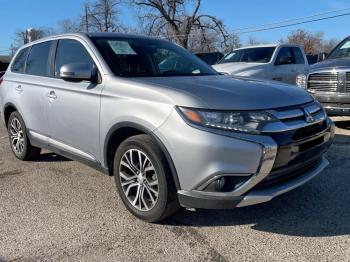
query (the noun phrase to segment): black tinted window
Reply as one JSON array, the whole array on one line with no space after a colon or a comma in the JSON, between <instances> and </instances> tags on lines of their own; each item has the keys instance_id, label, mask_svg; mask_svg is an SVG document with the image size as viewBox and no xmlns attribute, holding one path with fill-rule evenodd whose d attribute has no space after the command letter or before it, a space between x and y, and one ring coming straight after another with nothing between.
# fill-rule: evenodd
<instances>
[{"instance_id":1,"label":"black tinted window","mask_svg":"<svg viewBox=\"0 0 350 262\"><path fill-rule=\"evenodd\" d=\"M293 52L295 61L295 64L305 64L305 60L302 52L300 49L301 48L295 47L292 48Z\"/></svg>"},{"instance_id":2,"label":"black tinted window","mask_svg":"<svg viewBox=\"0 0 350 262\"><path fill-rule=\"evenodd\" d=\"M160 77L189 76L212 75L217 74L211 67L184 49L166 41L150 39L124 38L112 37L110 38L92 38L96 46L104 58L115 75L123 77Z\"/></svg>"},{"instance_id":3,"label":"black tinted window","mask_svg":"<svg viewBox=\"0 0 350 262\"><path fill-rule=\"evenodd\" d=\"M51 41L50 41L38 44L32 46L30 53L27 60L26 67L26 73L28 74L40 76L49 76L49 70L50 72L49 63L49 57L51 45Z\"/></svg>"},{"instance_id":4,"label":"black tinted window","mask_svg":"<svg viewBox=\"0 0 350 262\"><path fill-rule=\"evenodd\" d=\"M26 49L22 49L16 57L12 65L11 70L13 72L18 73L22 73L24 72L24 68L27 57L28 56L29 48L24 48Z\"/></svg>"},{"instance_id":5,"label":"black tinted window","mask_svg":"<svg viewBox=\"0 0 350 262\"><path fill-rule=\"evenodd\" d=\"M55 76L58 77L59 75L60 68L64 65L74 63L83 63L88 64L92 67L90 68L93 69L93 61L91 57L83 45L79 42L75 40L72 40L69 39L65 40L61 40L59 41L56 53L55 66Z\"/></svg>"},{"instance_id":6,"label":"black tinted window","mask_svg":"<svg viewBox=\"0 0 350 262\"><path fill-rule=\"evenodd\" d=\"M276 59L276 64L279 65L294 64L295 62L295 60L293 56L292 51L290 47L282 47L280 50Z\"/></svg>"},{"instance_id":7,"label":"black tinted window","mask_svg":"<svg viewBox=\"0 0 350 262\"><path fill-rule=\"evenodd\" d=\"M255 48L250 48L234 50L234 51L226 55L220 62L220 64L227 63L241 62L252 63L267 63L270 61L273 54L275 50L275 47L257 47Z\"/></svg>"}]
</instances>

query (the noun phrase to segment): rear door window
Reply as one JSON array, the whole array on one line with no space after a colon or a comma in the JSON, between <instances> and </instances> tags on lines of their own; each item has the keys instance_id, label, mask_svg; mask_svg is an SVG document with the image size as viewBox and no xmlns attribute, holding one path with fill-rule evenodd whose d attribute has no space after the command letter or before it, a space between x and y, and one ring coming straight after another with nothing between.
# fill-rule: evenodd
<instances>
[{"instance_id":1,"label":"rear door window","mask_svg":"<svg viewBox=\"0 0 350 262\"><path fill-rule=\"evenodd\" d=\"M49 59L51 47L51 41L47 41L49 42L45 42L33 45L32 47L26 63L26 67L25 72L27 74L41 76L49 76L50 68L49 63Z\"/></svg>"},{"instance_id":2,"label":"rear door window","mask_svg":"<svg viewBox=\"0 0 350 262\"><path fill-rule=\"evenodd\" d=\"M25 64L30 48L29 47L21 50L16 57L11 67L11 71L15 73L22 73L24 72Z\"/></svg>"}]
</instances>

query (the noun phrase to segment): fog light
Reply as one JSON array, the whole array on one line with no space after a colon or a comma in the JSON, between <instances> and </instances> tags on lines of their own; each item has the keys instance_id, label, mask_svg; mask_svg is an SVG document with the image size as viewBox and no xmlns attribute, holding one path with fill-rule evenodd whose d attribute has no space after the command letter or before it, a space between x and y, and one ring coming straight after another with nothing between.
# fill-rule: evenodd
<instances>
[{"instance_id":1,"label":"fog light","mask_svg":"<svg viewBox=\"0 0 350 262\"><path fill-rule=\"evenodd\" d=\"M205 189L205 191L215 192L222 191L225 185L226 179L225 181L225 177L222 177L210 183Z\"/></svg>"}]
</instances>

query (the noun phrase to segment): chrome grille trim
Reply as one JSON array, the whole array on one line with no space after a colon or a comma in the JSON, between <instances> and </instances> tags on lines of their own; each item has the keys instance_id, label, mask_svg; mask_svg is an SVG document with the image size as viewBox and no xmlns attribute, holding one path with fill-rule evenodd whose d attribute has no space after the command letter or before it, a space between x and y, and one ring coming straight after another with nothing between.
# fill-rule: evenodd
<instances>
[{"instance_id":1,"label":"chrome grille trim","mask_svg":"<svg viewBox=\"0 0 350 262\"><path fill-rule=\"evenodd\" d=\"M312 103L301 105L293 108L270 110L268 112L279 120L279 121L271 123L265 125L262 131L264 133L273 133L289 131L294 130L316 124L321 122L326 119L326 115L321 105L317 102L312 102ZM314 121L308 123L306 120L305 110L310 113Z\"/></svg>"},{"instance_id":2,"label":"chrome grille trim","mask_svg":"<svg viewBox=\"0 0 350 262\"><path fill-rule=\"evenodd\" d=\"M338 72L322 72L318 73L313 73L309 75L308 80L307 88L312 91L331 92L337 92L338 88Z\"/></svg>"},{"instance_id":3,"label":"chrome grille trim","mask_svg":"<svg viewBox=\"0 0 350 262\"><path fill-rule=\"evenodd\" d=\"M346 75L346 91L350 93L350 72L347 72Z\"/></svg>"}]
</instances>

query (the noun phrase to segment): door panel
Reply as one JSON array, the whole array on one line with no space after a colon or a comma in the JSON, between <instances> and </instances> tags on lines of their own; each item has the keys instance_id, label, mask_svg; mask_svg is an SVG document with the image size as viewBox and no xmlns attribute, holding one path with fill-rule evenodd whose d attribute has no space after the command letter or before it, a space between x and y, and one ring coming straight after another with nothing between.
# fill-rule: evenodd
<instances>
[{"instance_id":1,"label":"door panel","mask_svg":"<svg viewBox=\"0 0 350 262\"><path fill-rule=\"evenodd\" d=\"M69 82L59 79L52 79L53 84L50 90L53 91L56 97L55 99L47 98L49 105L49 115L51 131L51 137L67 145L75 148L93 156L95 159L99 159L99 119L101 86L86 82L77 83Z\"/></svg>"},{"instance_id":2,"label":"door panel","mask_svg":"<svg viewBox=\"0 0 350 262\"><path fill-rule=\"evenodd\" d=\"M47 102L49 105L49 119L52 139L61 145L65 145L64 148L74 148L77 150L71 150L73 154L77 152L81 155L89 160L92 158L99 160L100 156L99 137L100 105L100 97L103 85L87 81L68 81L60 78L60 68L65 65L80 63L88 64L92 71L96 68L93 60L83 45L76 40L70 39L64 39L58 41L54 65L54 70L55 78L51 79L50 89L47 95Z\"/></svg>"},{"instance_id":3,"label":"door panel","mask_svg":"<svg viewBox=\"0 0 350 262\"><path fill-rule=\"evenodd\" d=\"M48 110L48 105L46 101L46 96L47 90L46 80L49 79L50 57L52 46L52 41L47 41L42 43L36 44L26 50L26 58L22 57L22 62L17 64L15 60L15 67L11 69L13 72L18 73L14 78L16 80L13 84L14 92L17 97L15 99L17 104L20 105L20 111L28 129L46 136L50 133L47 114Z\"/></svg>"}]
</instances>

